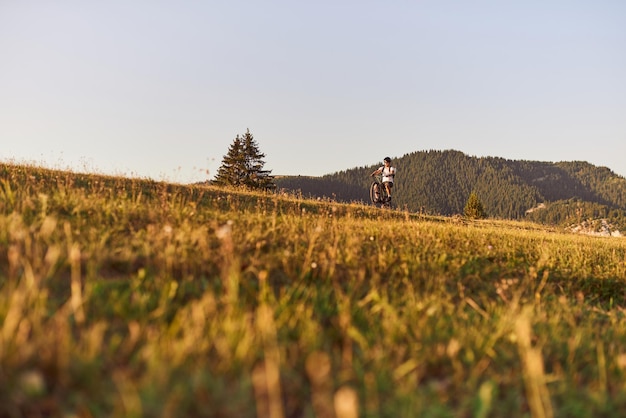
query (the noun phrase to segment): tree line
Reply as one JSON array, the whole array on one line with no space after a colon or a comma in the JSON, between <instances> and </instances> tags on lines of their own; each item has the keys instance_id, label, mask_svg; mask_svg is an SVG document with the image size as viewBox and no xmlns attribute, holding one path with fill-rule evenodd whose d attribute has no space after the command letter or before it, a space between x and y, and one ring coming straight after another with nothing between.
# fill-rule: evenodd
<instances>
[{"instance_id":1,"label":"tree line","mask_svg":"<svg viewBox=\"0 0 626 418\"><path fill-rule=\"evenodd\" d=\"M411 211L421 211L432 214L448 215L463 214L471 194L476 193L486 216L505 219L516 219L531 218L552 223L560 223L572 220L571 206L554 203L564 201L579 201L585 216L602 215L626 227L626 180L605 167L598 167L586 162L562 162L556 163L506 159L495 157L476 157L452 150L430 150L409 153L393 161L399 172L396 177L394 198L397 205ZM276 184L279 189L296 190L306 196L334 198L339 201L368 201L369 173L380 165L376 163L370 166L357 167L315 178L307 177L288 177L277 179ZM543 209L531 212L526 212L541 203L545 204Z\"/></svg>"}]
</instances>

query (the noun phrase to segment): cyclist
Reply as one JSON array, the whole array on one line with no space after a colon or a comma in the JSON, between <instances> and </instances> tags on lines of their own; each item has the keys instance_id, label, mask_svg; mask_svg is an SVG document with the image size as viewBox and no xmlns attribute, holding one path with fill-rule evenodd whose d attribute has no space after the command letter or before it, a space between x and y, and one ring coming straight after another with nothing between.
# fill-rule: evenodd
<instances>
[{"instance_id":1,"label":"cyclist","mask_svg":"<svg viewBox=\"0 0 626 418\"><path fill-rule=\"evenodd\" d=\"M384 165L374 171L371 175L372 177L378 174L382 174L382 182L386 189L388 197L387 198L387 202L391 201L391 190L393 186L394 182L394 177L396 172L396 168L391 166L391 161L390 157L384 157Z\"/></svg>"}]
</instances>

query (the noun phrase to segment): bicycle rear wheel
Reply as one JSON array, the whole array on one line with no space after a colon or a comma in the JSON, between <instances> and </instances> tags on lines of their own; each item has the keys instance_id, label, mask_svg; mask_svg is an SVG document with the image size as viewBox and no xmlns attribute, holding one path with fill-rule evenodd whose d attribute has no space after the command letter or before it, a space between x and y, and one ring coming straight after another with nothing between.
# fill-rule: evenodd
<instances>
[{"instance_id":1,"label":"bicycle rear wheel","mask_svg":"<svg viewBox=\"0 0 626 418\"><path fill-rule=\"evenodd\" d=\"M385 185L380 185L380 203L381 207L386 208L390 208L391 206L391 201L386 189Z\"/></svg>"}]
</instances>

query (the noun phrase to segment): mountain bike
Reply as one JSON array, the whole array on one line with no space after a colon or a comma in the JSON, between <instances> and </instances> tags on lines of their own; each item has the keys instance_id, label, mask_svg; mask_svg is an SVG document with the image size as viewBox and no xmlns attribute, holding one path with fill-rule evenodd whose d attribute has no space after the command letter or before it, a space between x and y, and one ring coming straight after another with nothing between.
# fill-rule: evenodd
<instances>
[{"instance_id":1,"label":"mountain bike","mask_svg":"<svg viewBox=\"0 0 626 418\"><path fill-rule=\"evenodd\" d=\"M373 176L374 179L370 186L370 199L373 205L380 205L380 207L391 208L391 203L386 188L382 182L382 175Z\"/></svg>"}]
</instances>

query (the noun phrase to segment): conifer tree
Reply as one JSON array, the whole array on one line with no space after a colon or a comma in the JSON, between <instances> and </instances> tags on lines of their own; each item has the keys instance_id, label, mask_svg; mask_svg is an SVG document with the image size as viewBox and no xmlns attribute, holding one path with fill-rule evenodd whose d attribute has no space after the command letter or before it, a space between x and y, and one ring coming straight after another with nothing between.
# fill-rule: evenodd
<instances>
[{"instance_id":1,"label":"conifer tree","mask_svg":"<svg viewBox=\"0 0 626 418\"><path fill-rule=\"evenodd\" d=\"M474 219L480 219L485 217L484 209L480 200L475 192L471 192L467 202L464 209L464 214L467 218Z\"/></svg>"},{"instance_id":2,"label":"conifer tree","mask_svg":"<svg viewBox=\"0 0 626 418\"><path fill-rule=\"evenodd\" d=\"M224 158L213 183L219 185L242 186L253 189L271 189L275 187L274 178L271 174L271 170L263 170L265 164L264 160L265 156L260 150L258 145L249 130L241 137L237 135Z\"/></svg>"},{"instance_id":3,"label":"conifer tree","mask_svg":"<svg viewBox=\"0 0 626 418\"><path fill-rule=\"evenodd\" d=\"M237 135L233 142L230 146L226 155L223 157L222 164L219 168L215 179L213 183L218 185L243 186L245 178L245 155L241 138Z\"/></svg>"}]
</instances>

